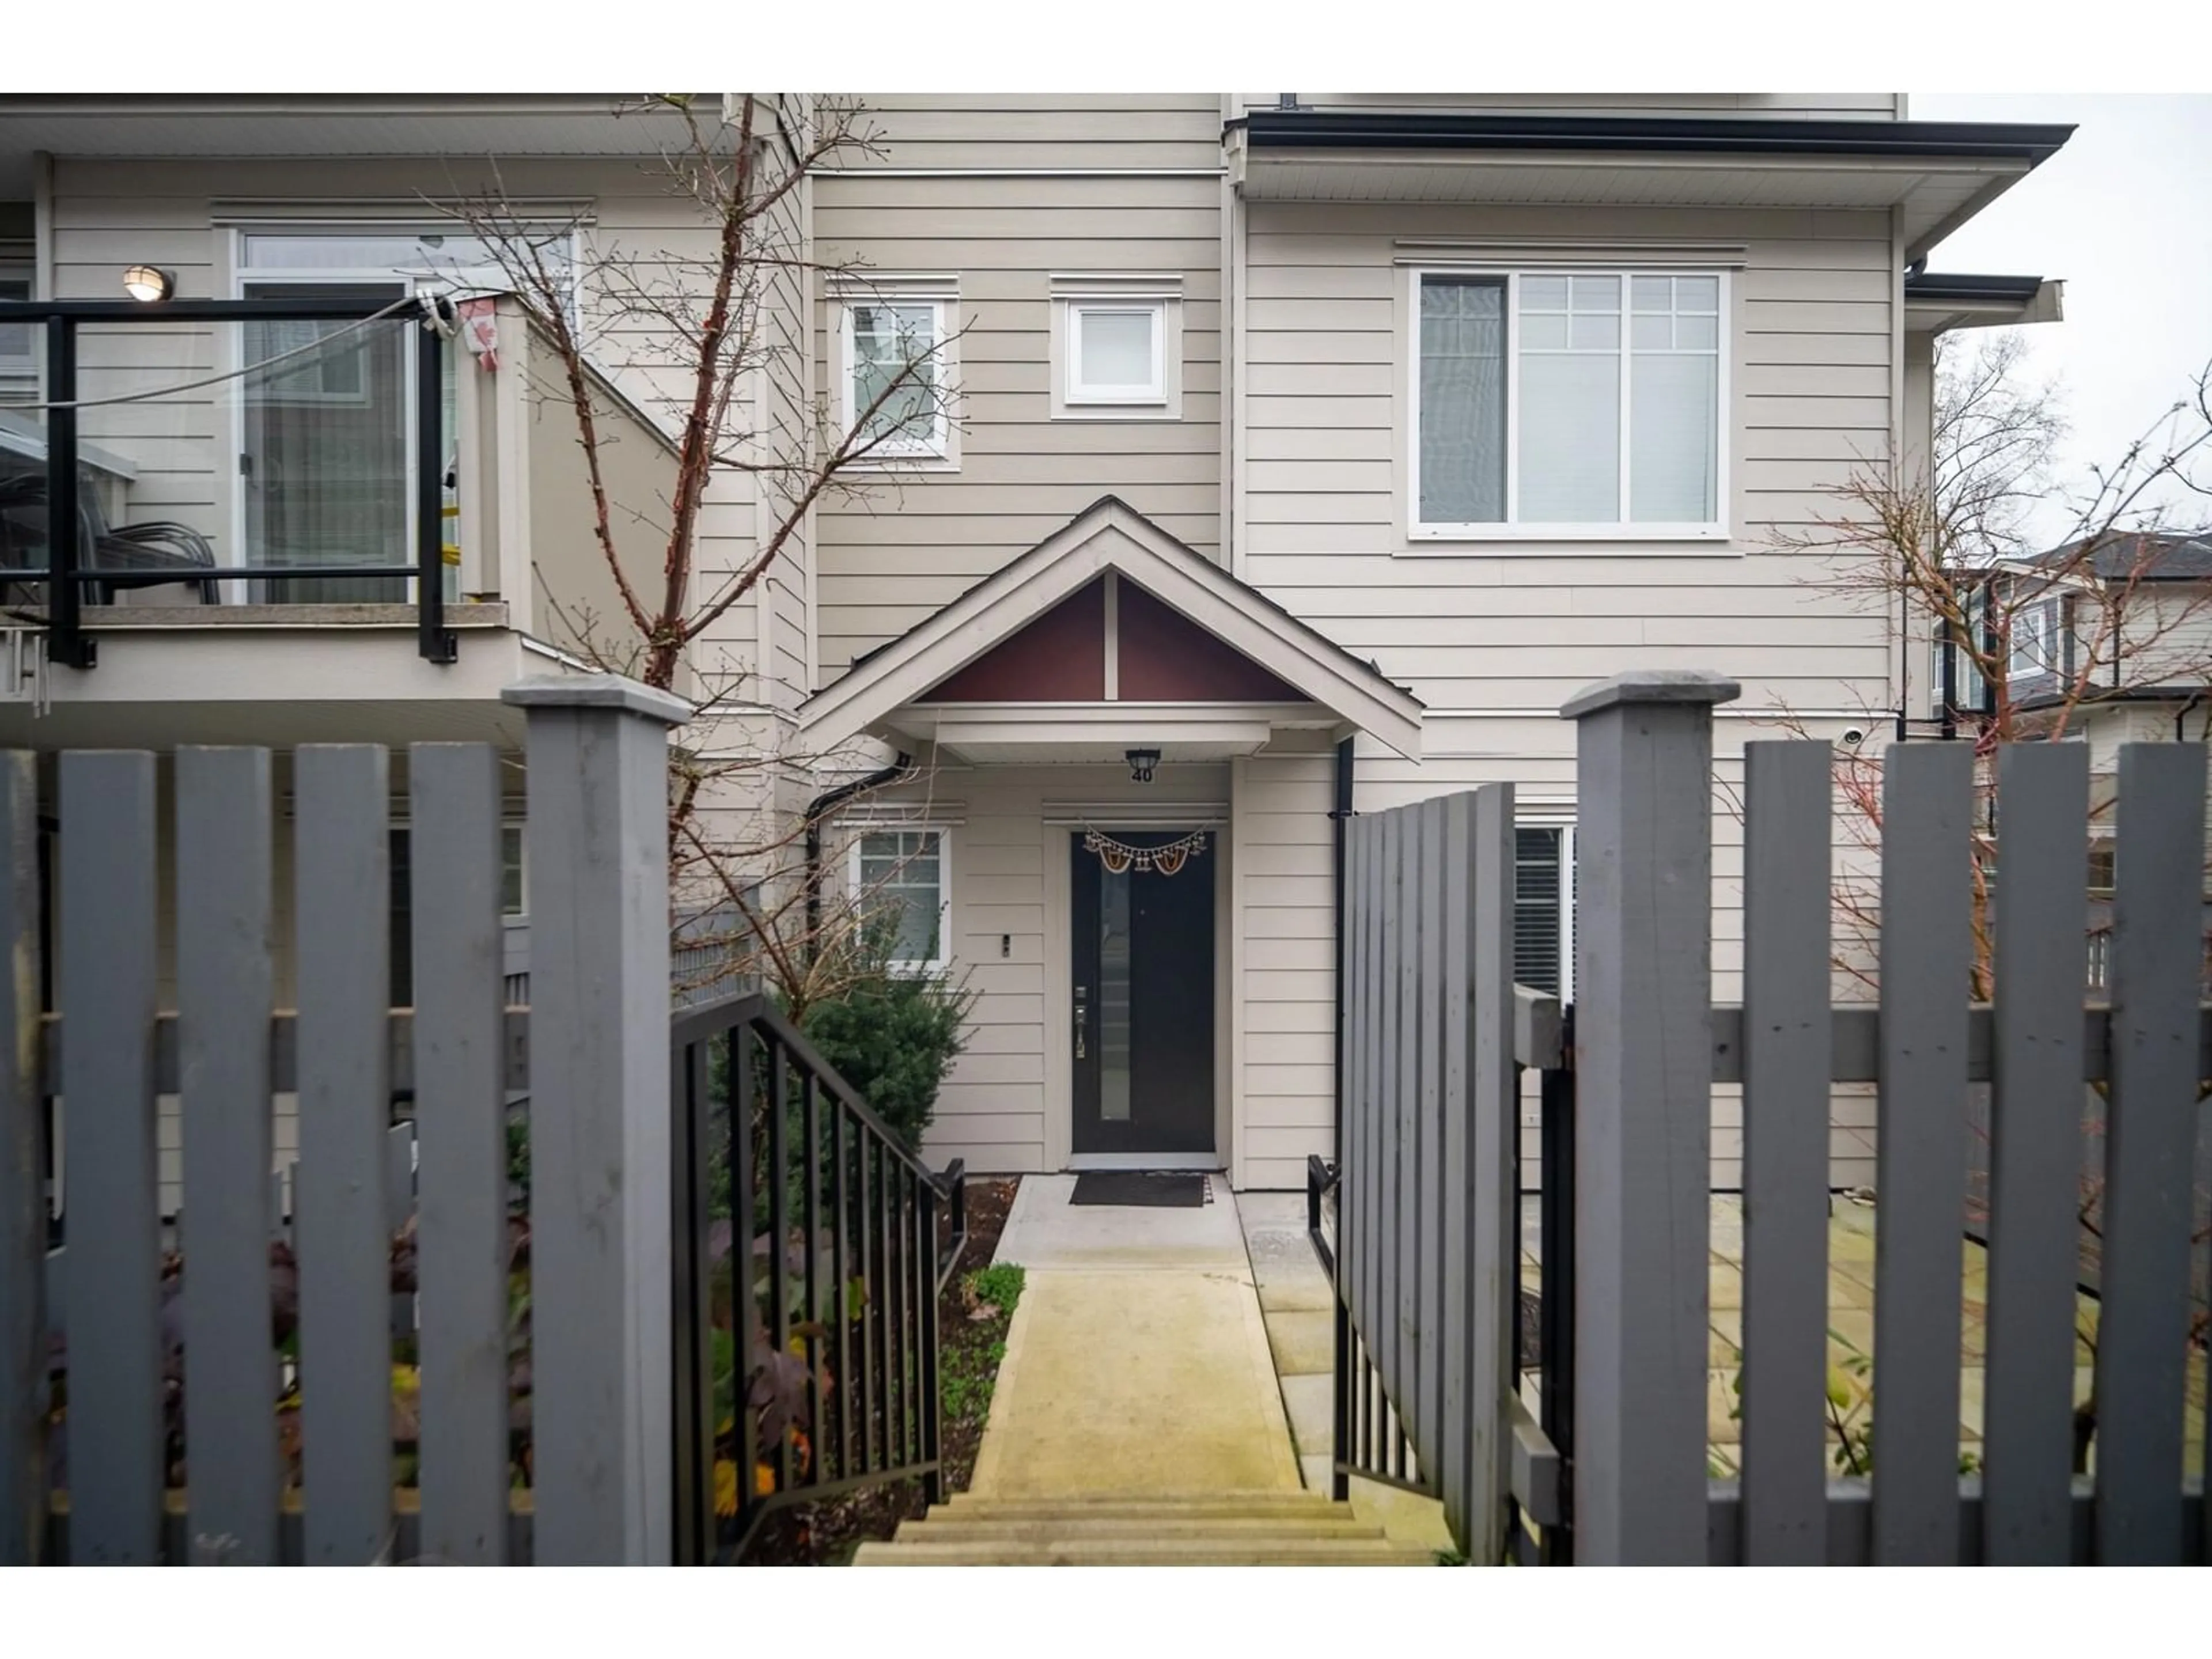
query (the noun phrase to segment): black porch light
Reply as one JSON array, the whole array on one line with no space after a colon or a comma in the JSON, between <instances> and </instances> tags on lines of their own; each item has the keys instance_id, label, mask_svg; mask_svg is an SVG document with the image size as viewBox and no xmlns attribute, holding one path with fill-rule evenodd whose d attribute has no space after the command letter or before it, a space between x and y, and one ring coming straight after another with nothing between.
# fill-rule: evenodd
<instances>
[{"instance_id":1,"label":"black porch light","mask_svg":"<svg viewBox=\"0 0 2212 1659\"><path fill-rule=\"evenodd\" d=\"M1156 749L1133 748L1125 751L1125 757L1130 766L1133 781L1141 783L1148 783L1153 781L1156 768L1161 758L1161 751Z\"/></svg>"},{"instance_id":2,"label":"black porch light","mask_svg":"<svg viewBox=\"0 0 2212 1659\"><path fill-rule=\"evenodd\" d=\"M172 273L152 265L139 264L128 268L122 279L125 293L133 300L146 303L155 303L168 300L174 293L174 278Z\"/></svg>"}]
</instances>

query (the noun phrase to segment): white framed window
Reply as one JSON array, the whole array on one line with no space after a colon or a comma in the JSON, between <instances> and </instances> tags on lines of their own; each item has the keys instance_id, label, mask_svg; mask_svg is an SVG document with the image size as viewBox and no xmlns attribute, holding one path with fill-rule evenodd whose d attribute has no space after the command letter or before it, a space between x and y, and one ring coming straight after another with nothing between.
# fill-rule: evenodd
<instances>
[{"instance_id":1,"label":"white framed window","mask_svg":"<svg viewBox=\"0 0 2212 1659\"><path fill-rule=\"evenodd\" d=\"M501 824L501 908L503 918L520 918L527 915L526 856L526 825L520 821L507 821Z\"/></svg>"},{"instance_id":2,"label":"white framed window","mask_svg":"<svg viewBox=\"0 0 2212 1659\"><path fill-rule=\"evenodd\" d=\"M854 840L850 857L853 893L864 915L896 906L897 932L892 966L907 971L942 971L951 960L949 940L951 880L948 836L941 827L902 826L896 829L863 830Z\"/></svg>"},{"instance_id":3,"label":"white framed window","mask_svg":"<svg viewBox=\"0 0 2212 1659\"><path fill-rule=\"evenodd\" d=\"M0 323L0 403L34 403L38 398L38 331L29 323ZM0 299L32 299L35 276L30 262L0 249Z\"/></svg>"},{"instance_id":4,"label":"white framed window","mask_svg":"<svg viewBox=\"0 0 2212 1659\"><path fill-rule=\"evenodd\" d=\"M1175 421L1182 418L1182 276L1176 273L1055 273L1049 277L1051 414L1058 421Z\"/></svg>"},{"instance_id":5,"label":"white framed window","mask_svg":"<svg viewBox=\"0 0 2212 1659\"><path fill-rule=\"evenodd\" d=\"M33 325L27 323L0 324L0 378L35 380L38 368L37 346ZM0 301L27 301L33 297L33 266L30 261L0 257Z\"/></svg>"},{"instance_id":6,"label":"white framed window","mask_svg":"<svg viewBox=\"0 0 2212 1659\"><path fill-rule=\"evenodd\" d=\"M1516 825L1514 923L1514 975L1516 981L1571 1002L1574 997L1575 830L1571 824L1535 825Z\"/></svg>"},{"instance_id":7,"label":"white framed window","mask_svg":"<svg viewBox=\"0 0 2212 1659\"><path fill-rule=\"evenodd\" d=\"M1565 270L1415 270L1412 274L1408 533L1411 539L1727 539L1728 282L1726 272L1579 269Z\"/></svg>"},{"instance_id":8,"label":"white framed window","mask_svg":"<svg viewBox=\"0 0 2212 1659\"><path fill-rule=\"evenodd\" d=\"M2014 610L2009 620L2008 678L2028 678L2054 675L2064 672L2068 653L2064 635L2064 600L2056 596L2021 605Z\"/></svg>"},{"instance_id":9,"label":"white framed window","mask_svg":"<svg viewBox=\"0 0 2212 1659\"><path fill-rule=\"evenodd\" d=\"M957 329L955 302L945 294L887 288L877 292L848 291L842 299L840 396L841 432L859 434L862 465L921 462L956 463L957 459L957 430L948 414L953 388L951 340Z\"/></svg>"},{"instance_id":10,"label":"white framed window","mask_svg":"<svg viewBox=\"0 0 2212 1659\"><path fill-rule=\"evenodd\" d=\"M1165 362L1166 301L1072 300L1068 302L1065 402L1069 404L1164 404L1167 398Z\"/></svg>"}]
</instances>

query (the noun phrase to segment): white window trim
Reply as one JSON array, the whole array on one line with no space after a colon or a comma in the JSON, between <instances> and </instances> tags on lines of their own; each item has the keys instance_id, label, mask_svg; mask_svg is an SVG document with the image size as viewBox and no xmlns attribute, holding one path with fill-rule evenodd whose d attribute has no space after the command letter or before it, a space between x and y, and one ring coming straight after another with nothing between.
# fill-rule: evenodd
<instances>
[{"instance_id":1,"label":"white window trim","mask_svg":"<svg viewBox=\"0 0 2212 1659\"><path fill-rule=\"evenodd\" d=\"M2008 678L2017 679L2055 678L2063 671L2063 599L2056 596L2039 597L2017 608L2011 617L2007 665Z\"/></svg>"},{"instance_id":2,"label":"white window trim","mask_svg":"<svg viewBox=\"0 0 2212 1659\"><path fill-rule=\"evenodd\" d=\"M1119 273L1052 273L1048 277L1050 314L1048 346L1052 419L1078 422L1175 422L1182 419L1183 276L1176 273L1122 272ZM1155 307L1158 319L1154 338L1156 395L1133 396L1125 389L1084 389L1079 386L1076 313L1080 309L1131 310Z\"/></svg>"},{"instance_id":3,"label":"white window trim","mask_svg":"<svg viewBox=\"0 0 2212 1659\"><path fill-rule=\"evenodd\" d=\"M499 878L501 892L501 915L503 924L526 922L530 915L530 840L526 816L503 811L500 821L501 842ZM520 908L511 911L504 905L505 836L510 829L519 833L519 862L520 878ZM387 819L387 832L405 832L409 836L411 848L413 825L411 816L394 813ZM410 900L411 915L414 893L410 884Z\"/></svg>"},{"instance_id":4,"label":"white window trim","mask_svg":"<svg viewBox=\"0 0 2212 1659\"><path fill-rule=\"evenodd\" d=\"M1164 406L1168 398L1166 372L1167 301L1160 299L1070 299L1066 301L1067 316L1065 403L1072 407L1097 404ZM1094 313L1144 314L1152 321L1150 378L1144 386L1091 386L1082 379L1083 339L1085 319Z\"/></svg>"},{"instance_id":5,"label":"white window trim","mask_svg":"<svg viewBox=\"0 0 2212 1659\"><path fill-rule=\"evenodd\" d=\"M1560 957L1559 1000L1563 1006L1573 1003L1575 988L1575 863L1577 854L1577 827L1574 821L1553 810L1516 817L1515 830L1548 830L1559 832L1560 879L1558 900Z\"/></svg>"},{"instance_id":6,"label":"white window trim","mask_svg":"<svg viewBox=\"0 0 2212 1659\"><path fill-rule=\"evenodd\" d=\"M1733 539L1730 462L1734 435L1732 402L1733 285L1729 270L1717 266L1669 264L1474 265L1423 264L1408 268L1407 348L1405 355L1406 535L1412 544L1483 542L1570 542L1729 543ZM1617 276L1622 281L1620 466L1622 512L1629 510L1632 457L1629 434L1632 412L1631 278L1638 276L1694 276L1717 278L1718 330L1715 499L1721 518L1712 524L1516 522L1517 501L1519 283L1529 276ZM1503 280L1506 395L1505 435L1507 517L1502 523L1428 524L1420 520L1419 428L1421 289L1425 279L1443 276L1487 276Z\"/></svg>"},{"instance_id":7,"label":"white window trim","mask_svg":"<svg viewBox=\"0 0 2212 1659\"><path fill-rule=\"evenodd\" d=\"M0 377L36 379L39 372L40 345L39 327L30 325L21 325L25 331L25 349L20 353L0 353ZM25 298L35 297L37 290L35 260L10 255L0 256L0 276L21 282L25 287Z\"/></svg>"},{"instance_id":8,"label":"white window trim","mask_svg":"<svg viewBox=\"0 0 2212 1659\"><path fill-rule=\"evenodd\" d=\"M952 899L951 841L949 826L939 821L899 822L863 820L854 823L848 854L848 877L850 892L857 898L865 890L861 863L863 842L871 834L932 834L937 837L939 911L936 955L931 959L894 959L889 965L896 971L915 974L941 974L950 969L952 956L951 943Z\"/></svg>"},{"instance_id":9,"label":"white window trim","mask_svg":"<svg viewBox=\"0 0 2212 1659\"><path fill-rule=\"evenodd\" d=\"M957 334L960 325L957 285L951 277L887 277L833 282L830 300L837 308L838 362L834 391L840 436L851 431L860 411L853 392L855 362L854 307L861 305L929 307L933 314L933 343L941 393L928 439L896 439L878 446L848 465L852 471L956 471L960 460L960 431L952 412L959 395Z\"/></svg>"}]
</instances>

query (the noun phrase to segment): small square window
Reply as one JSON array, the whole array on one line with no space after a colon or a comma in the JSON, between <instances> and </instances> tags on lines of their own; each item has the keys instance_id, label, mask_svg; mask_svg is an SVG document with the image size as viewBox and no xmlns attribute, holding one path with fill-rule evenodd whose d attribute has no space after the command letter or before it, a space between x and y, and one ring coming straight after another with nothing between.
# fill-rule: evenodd
<instances>
[{"instance_id":1,"label":"small square window","mask_svg":"<svg viewBox=\"0 0 2212 1659\"><path fill-rule=\"evenodd\" d=\"M1070 404L1164 404L1167 400L1165 367L1165 306L1158 302L1143 303L1071 304L1068 310L1069 341L1066 401Z\"/></svg>"}]
</instances>

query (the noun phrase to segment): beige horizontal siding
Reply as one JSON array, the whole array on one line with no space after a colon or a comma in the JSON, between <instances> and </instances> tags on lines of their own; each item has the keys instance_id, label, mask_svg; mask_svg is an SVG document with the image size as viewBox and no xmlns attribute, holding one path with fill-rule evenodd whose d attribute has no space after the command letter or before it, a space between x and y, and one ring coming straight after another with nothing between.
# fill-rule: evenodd
<instances>
[{"instance_id":1,"label":"beige horizontal siding","mask_svg":"<svg viewBox=\"0 0 2212 1659\"><path fill-rule=\"evenodd\" d=\"M1221 106L1218 94L831 94L841 102L857 100L878 143L876 155L841 155L834 165L860 172L876 167L975 169L1218 168L1221 163Z\"/></svg>"},{"instance_id":2,"label":"beige horizontal siding","mask_svg":"<svg viewBox=\"0 0 2212 1659\"><path fill-rule=\"evenodd\" d=\"M1220 186L1215 179L1056 177L923 179L850 176L822 181L814 220L823 258L887 273L951 275L958 281L961 451L957 471L908 471L870 479L861 500L826 504L817 517L820 665L826 683L859 655L901 634L1109 491L1208 553L1218 547L1223 386ZM1085 149L1094 167L1112 166L1126 149L1176 138L1218 160L1218 99L1013 99L880 100L890 166L1053 167L1055 147ZM1180 277L1182 416L1179 420L1052 420L1052 276L1118 270ZM840 342L827 304L817 322L817 379L832 391Z\"/></svg>"},{"instance_id":3,"label":"beige horizontal siding","mask_svg":"<svg viewBox=\"0 0 2212 1659\"><path fill-rule=\"evenodd\" d=\"M1238 858L1236 902L1231 910L1240 1024L1231 1056L1241 1082L1242 1107L1232 1175L1241 1188L1293 1188L1304 1186L1307 1155L1332 1151L1335 1042L1334 828L1328 815L1334 799L1334 760L1318 734L1299 733L1284 737L1285 750L1237 762L1233 809Z\"/></svg>"}]
</instances>

